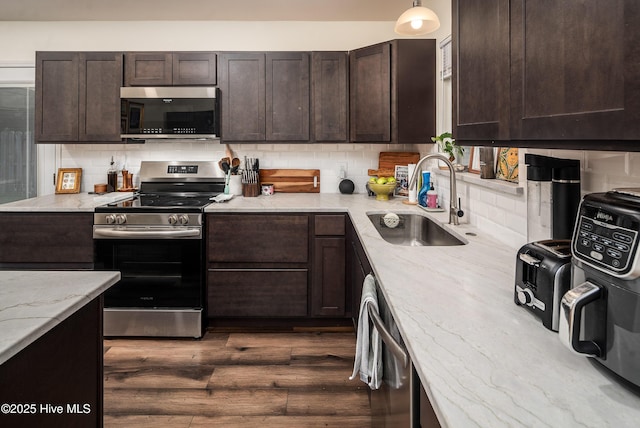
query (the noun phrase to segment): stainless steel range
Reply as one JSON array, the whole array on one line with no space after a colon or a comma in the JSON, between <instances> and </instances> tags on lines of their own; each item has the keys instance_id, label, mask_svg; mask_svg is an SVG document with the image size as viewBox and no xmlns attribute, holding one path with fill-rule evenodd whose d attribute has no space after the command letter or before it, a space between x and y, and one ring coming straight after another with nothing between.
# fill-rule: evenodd
<instances>
[{"instance_id":1,"label":"stainless steel range","mask_svg":"<svg viewBox=\"0 0 640 428\"><path fill-rule=\"evenodd\" d=\"M203 330L204 286L203 210L212 197L223 192L224 178L216 163L199 161L189 162L141 162L140 173L140 193L132 199L97 207L95 211L93 236L96 243L96 270L117 270L121 272L121 280L104 294L104 336L201 337Z\"/></svg>"}]
</instances>

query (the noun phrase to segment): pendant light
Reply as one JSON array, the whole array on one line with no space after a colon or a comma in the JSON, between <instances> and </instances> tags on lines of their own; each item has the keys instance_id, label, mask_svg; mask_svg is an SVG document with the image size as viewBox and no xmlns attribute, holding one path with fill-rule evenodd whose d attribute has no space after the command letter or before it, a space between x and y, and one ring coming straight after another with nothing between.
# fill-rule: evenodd
<instances>
[{"instance_id":1,"label":"pendant light","mask_svg":"<svg viewBox=\"0 0 640 428\"><path fill-rule=\"evenodd\" d=\"M395 26L395 32L402 35L422 35L427 34L436 30L440 27L440 22L435 12L421 5L421 0L413 0L413 7L405 11L397 20Z\"/></svg>"}]
</instances>

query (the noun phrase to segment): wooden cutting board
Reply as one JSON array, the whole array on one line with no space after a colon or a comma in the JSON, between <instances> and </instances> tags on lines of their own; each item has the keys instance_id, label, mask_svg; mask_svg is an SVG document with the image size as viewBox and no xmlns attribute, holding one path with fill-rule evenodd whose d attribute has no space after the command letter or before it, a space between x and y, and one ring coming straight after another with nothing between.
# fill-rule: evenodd
<instances>
[{"instance_id":1,"label":"wooden cutting board","mask_svg":"<svg viewBox=\"0 0 640 428\"><path fill-rule=\"evenodd\" d=\"M259 171L260 177L260 182L263 184L269 183L274 184L274 191L286 193L320 193L320 170L316 169L262 169Z\"/></svg>"},{"instance_id":2,"label":"wooden cutting board","mask_svg":"<svg viewBox=\"0 0 640 428\"><path fill-rule=\"evenodd\" d=\"M405 166L411 163L416 164L419 160L421 155L417 152L380 152L379 159L378 169L369 169L367 173L371 176L382 176L386 177L395 175L395 165L403 165Z\"/></svg>"}]
</instances>

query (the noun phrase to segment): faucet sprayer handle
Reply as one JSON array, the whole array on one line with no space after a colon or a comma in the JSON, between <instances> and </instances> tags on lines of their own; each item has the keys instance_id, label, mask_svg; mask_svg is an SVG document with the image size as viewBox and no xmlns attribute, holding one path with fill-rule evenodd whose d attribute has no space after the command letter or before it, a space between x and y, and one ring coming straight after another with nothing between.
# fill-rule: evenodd
<instances>
[{"instance_id":1,"label":"faucet sprayer handle","mask_svg":"<svg viewBox=\"0 0 640 428\"><path fill-rule=\"evenodd\" d=\"M461 200L462 199L458 198L458 209L456 213L457 216L459 217L463 217L464 215L464 213L462 209L461 208Z\"/></svg>"}]
</instances>

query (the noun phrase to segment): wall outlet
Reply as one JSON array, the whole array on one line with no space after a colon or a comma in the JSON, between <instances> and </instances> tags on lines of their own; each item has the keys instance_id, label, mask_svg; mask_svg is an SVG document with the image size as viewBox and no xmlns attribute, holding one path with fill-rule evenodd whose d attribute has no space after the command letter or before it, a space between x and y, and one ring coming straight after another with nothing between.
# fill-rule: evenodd
<instances>
[{"instance_id":1,"label":"wall outlet","mask_svg":"<svg viewBox=\"0 0 640 428\"><path fill-rule=\"evenodd\" d=\"M342 179L346 178L347 174L347 163L345 162L338 162L337 165L339 173L338 177L341 179Z\"/></svg>"}]
</instances>

